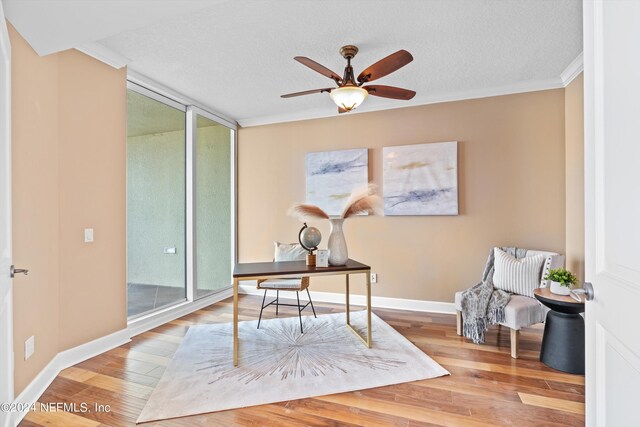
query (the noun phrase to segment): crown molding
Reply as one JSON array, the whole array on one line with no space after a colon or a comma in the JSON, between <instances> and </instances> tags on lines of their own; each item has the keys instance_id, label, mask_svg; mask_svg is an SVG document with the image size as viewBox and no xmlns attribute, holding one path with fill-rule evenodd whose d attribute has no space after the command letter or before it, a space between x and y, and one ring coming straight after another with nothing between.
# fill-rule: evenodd
<instances>
[{"instance_id":1,"label":"crown molding","mask_svg":"<svg viewBox=\"0 0 640 427\"><path fill-rule=\"evenodd\" d=\"M96 42L91 42L84 45L74 48L114 68L119 69L129 64L131 60Z\"/></svg>"},{"instance_id":2,"label":"crown molding","mask_svg":"<svg viewBox=\"0 0 640 427\"><path fill-rule=\"evenodd\" d=\"M241 119L237 123L242 127L250 127L271 124L331 117L347 117L351 115L385 110L389 110L441 103L515 94L563 88L565 87L561 77L525 82L488 88L477 89L446 94L417 96L412 100L404 103L400 106L391 102L387 102L372 106L365 105L363 109L336 116L335 109L332 103L330 109L307 111L300 111L284 114Z\"/></svg>"},{"instance_id":3,"label":"crown molding","mask_svg":"<svg viewBox=\"0 0 640 427\"><path fill-rule=\"evenodd\" d=\"M565 69L561 74L560 77L564 86L565 87L569 85L576 77L582 73L584 66L583 52L581 52Z\"/></svg>"},{"instance_id":4,"label":"crown molding","mask_svg":"<svg viewBox=\"0 0 640 427\"><path fill-rule=\"evenodd\" d=\"M388 110L457 101L476 99L522 93L564 88L583 72L583 53L581 52L565 69L559 77L549 79L525 82L487 88L477 89L433 96L417 96L412 100L399 106L386 103L371 107L366 107L358 111L336 116L334 108L309 111L298 111L291 113L250 118L239 119L238 124L242 127L248 127L330 117L347 117L351 115L377 111Z\"/></svg>"}]
</instances>

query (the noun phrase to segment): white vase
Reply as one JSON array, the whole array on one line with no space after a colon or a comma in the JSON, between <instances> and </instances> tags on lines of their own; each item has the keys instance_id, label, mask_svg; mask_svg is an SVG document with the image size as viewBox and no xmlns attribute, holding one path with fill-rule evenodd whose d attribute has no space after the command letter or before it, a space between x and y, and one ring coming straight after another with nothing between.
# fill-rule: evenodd
<instances>
[{"instance_id":1,"label":"white vase","mask_svg":"<svg viewBox=\"0 0 640 427\"><path fill-rule=\"evenodd\" d=\"M565 296L570 294L570 288L565 286L562 286L560 282L551 281L550 291L554 294L561 295L565 295Z\"/></svg>"},{"instance_id":2,"label":"white vase","mask_svg":"<svg viewBox=\"0 0 640 427\"><path fill-rule=\"evenodd\" d=\"M345 265L348 258L348 253L346 241L343 232L343 227L344 218L330 218L331 229L328 241L329 259L329 264L336 266Z\"/></svg>"}]
</instances>

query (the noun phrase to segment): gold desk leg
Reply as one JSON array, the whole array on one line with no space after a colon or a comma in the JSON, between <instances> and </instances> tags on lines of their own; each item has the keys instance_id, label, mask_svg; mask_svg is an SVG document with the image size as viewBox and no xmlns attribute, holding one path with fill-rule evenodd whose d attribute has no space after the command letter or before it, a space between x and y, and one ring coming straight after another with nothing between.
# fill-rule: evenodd
<instances>
[{"instance_id":1,"label":"gold desk leg","mask_svg":"<svg viewBox=\"0 0 640 427\"><path fill-rule=\"evenodd\" d=\"M350 325L350 297L349 292L350 294L349 278L349 274L345 274L346 282L346 321L347 325Z\"/></svg>"},{"instance_id":2,"label":"gold desk leg","mask_svg":"<svg viewBox=\"0 0 640 427\"><path fill-rule=\"evenodd\" d=\"M233 345L234 349L233 362L234 367L238 367L238 290L239 280L234 277L233 282L234 297L233 302Z\"/></svg>"},{"instance_id":3,"label":"gold desk leg","mask_svg":"<svg viewBox=\"0 0 640 427\"><path fill-rule=\"evenodd\" d=\"M371 305L371 273L365 273L366 277L367 295L367 344L368 348L372 348L372 336Z\"/></svg>"},{"instance_id":4,"label":"gold desk leg","mask_svg":"<svg viewBox=\"0 0 640 427\"><path fill-rule=\"evenodd\" d=\"M351 330L368 348L372 348L372 340L371 301L371 290L370 273L368 272L364 274L366 274L366 282L367 296L366 300L367 308L366 306L367 314L367 335L366 340L350 323L349 293L349 274L346 275L346 324L347 328Z\"/></svg>"}]
</instances>

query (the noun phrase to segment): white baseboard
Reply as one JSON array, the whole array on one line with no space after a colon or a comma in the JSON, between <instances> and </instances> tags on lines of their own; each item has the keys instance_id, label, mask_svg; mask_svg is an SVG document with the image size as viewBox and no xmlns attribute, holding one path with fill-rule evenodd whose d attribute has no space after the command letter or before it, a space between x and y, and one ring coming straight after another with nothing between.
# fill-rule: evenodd
<instances>
[{"instance_id":1,"label":"white baseboard","mask_svg":"<svg viewBox=\"0 0 640 427\"><path fill-rule=\"evenodd\" d=\"M53 381L61 370L58 363L57 354L45 367L14 400L18 407L24 404L30 405L37 401L42 394ZM28 410L26 411L21 411L13 412L10 424L17 426L27 414Z\"/></svg>"},{"instance_id":2,"label":"white baseboard","mask_svg":"<svg viewBox=\"0 0 640 427\"><path fill-rule=\"evenodd\" d=\"M60 372L62 370L102 353L129 342L130 338L128 329L121 330L78 346L58 353L20 394L15 399L14 403L23 405L35 403ZM12 421L13 425L18 425L29 411L13 412Z\"/></svg>"},{"instance_id":3,"label":"white baseboard","mask_svg":"<svg viewBox=\"0 0 640 427\"><path fill-rule=\"evenodd\" d=\"M131 337L135 336L198 310L227 298L233 296L233 289L229 288L203 298L190 302L185 302L178 305L172 306L144 317L139 318L129 322L128 329Z\"/></svg>"},{"instance_id":4,"label":"white baseboard","mask_svg":"<svg viewBox=\"0 0 640 427\"><path fill-rule=\"evenodd\" d=\"M372 296L372 306L376 308L384 308L415 311L436 313L455 314L455 306L453 302L444 302L406 299ZM341 293L318 292L314 291L312 297L314 301L333 303L344 304L345 300L345 295ZM255 285L239 285L239 292L245 294L263 296L264 292L260 290L256 289ZM351 294L350 298L350 302L355 305L366 305L366 296Z\"/></svg>"},{"instance_id":5,"label":"white baseboard","mask_svg":"<svg viewBox=\"0 0 640 427\"><path fill-rule=\"evenodd\" d=\"M60 366L60 370L64 369L89 359L131 341L128 329L123 329L116 332L70 349L60 352L56 357Z\"/></svg>"}]
</instances>

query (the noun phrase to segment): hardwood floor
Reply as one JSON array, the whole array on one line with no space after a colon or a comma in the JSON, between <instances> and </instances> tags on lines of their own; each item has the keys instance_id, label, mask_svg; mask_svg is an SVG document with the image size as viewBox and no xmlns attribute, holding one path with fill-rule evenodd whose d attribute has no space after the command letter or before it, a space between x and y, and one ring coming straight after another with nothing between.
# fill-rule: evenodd
<instances>
[{"instance_id":1,"label":"hardwood floor","mask_svg":"<svg viewBox=\"0 0 640 427\"><path fill-rule=\"evenodd\" d=\"M520 360L510 358L509 329L490 328L485 345L475 345L456 335L455 316L374 308L374 312L448 370L451 376L359 391L279 403L144 424L156 426L331 426L344 425L373 426L382 425L411 427L441 425L453 426L502 425L534 426L571 425L584 425L584 377L561 373L545 366L538 360L542 328L525 329L521 331ZM79 409L81 403L110 405L110 412L29 412L21 426L126 426L133 425L155 385L159 380L190 325L232 321L231 298L135 337L129 343L62 371L43 395L39 402L76 403ZM240 320L257 319L261 299L254 296L240 296ZM342 305L315 303L317 313L344 312ZM295 309L281 309L280 317L296 315ZM266 309L265 318L274 318L273 310Z\"/></svg>"}]
</instances>

